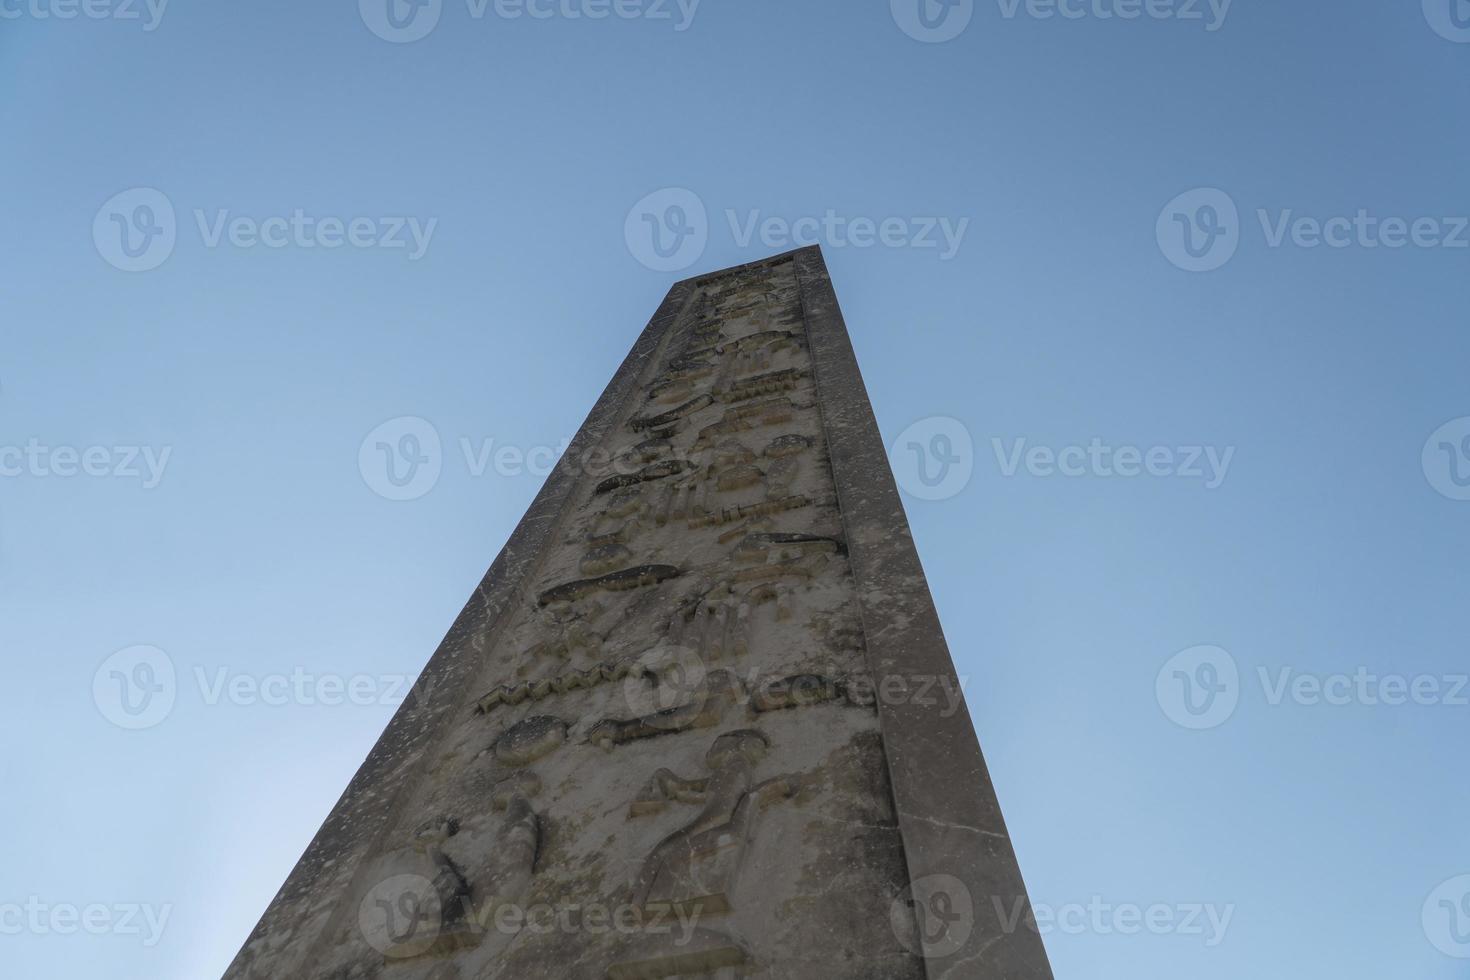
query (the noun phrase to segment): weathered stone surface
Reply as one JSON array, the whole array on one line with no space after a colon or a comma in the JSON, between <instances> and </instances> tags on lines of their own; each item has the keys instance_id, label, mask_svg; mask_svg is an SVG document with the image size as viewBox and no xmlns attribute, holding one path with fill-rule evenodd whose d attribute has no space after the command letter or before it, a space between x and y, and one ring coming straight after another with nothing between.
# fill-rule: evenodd
<instances>
[{"instance_id":1,"label":"weathered stone surface","mask_svg":"<svg viewBox=\"0 0 1470 980\"><path fill-rule=\"evenodd\" d=\"M885 696L890 678L958 687L819 251L809 249L677 284L666 299L426 671L420 694L399 712L227 974L227 980L346 977L457 980L744 977L885 980L976 977L1027 980L1051 976L1035 932L1004 926L1025 893L968 717Z\"/></svg>"}]
</instances>

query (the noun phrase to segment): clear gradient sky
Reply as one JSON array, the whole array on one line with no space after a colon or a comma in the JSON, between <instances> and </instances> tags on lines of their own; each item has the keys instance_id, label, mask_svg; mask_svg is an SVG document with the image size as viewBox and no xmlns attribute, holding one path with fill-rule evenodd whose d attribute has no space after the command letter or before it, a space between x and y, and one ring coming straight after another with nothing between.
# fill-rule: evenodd
<instances>
[{"instance_id":1,"label":"clear gradient sky","mask_svg":"<svg viewBox=\"0 0 1470 980\"><path fill-rule=\"evenodd\" d=\"M1470 783L1465 777L1470 461L1470 126L1470 3L1465 0L1158 0L774 2L770 0L490 2L223 0L0 0L0 650L5 668L0 975L38 980L213 980L235 952L391 715L401 678L416 675L541 484L534 464L570 436L673 280L821 240L885 436L895 442L909 516L1035 903L1058 917L1045 939L1060 979L1470 978ZM363 443L385 421L388 433L439 437L420 485L395 488ZM321 679L360 680L358 704L322 704ZM117 676L160 696L120 702Z\"/></svg>"}]
</instances>

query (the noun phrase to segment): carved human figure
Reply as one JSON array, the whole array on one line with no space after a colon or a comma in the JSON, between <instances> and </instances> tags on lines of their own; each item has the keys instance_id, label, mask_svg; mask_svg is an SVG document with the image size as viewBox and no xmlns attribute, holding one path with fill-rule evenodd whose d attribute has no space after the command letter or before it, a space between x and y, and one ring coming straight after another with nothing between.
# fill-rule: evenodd
<instances>
[{"instance_id":1,"label":"carved human figure","mask_svg":"<svg viewBox=\"0 0 1470 980\"><path fill-rule=\"evenodd\" d=\"M533 876L541 839L540 821L531 804L531 798L541 790L540 779L529 773L519 773L497 784L492 799L493 809L505 813L500 829L483 870L483 882L478 887L484 907L482 914L493 914L503 903L519 901L529 888Z\"/></svg>"},{"instance_id":2,"label":"carved human figure","mask_svg":"<svg viewBox=\"0 0 1470 980\"><path fill-rule=\"evenodd\" d=\"M633 885L633 903L647 910L678 909L697 914L729 911L733 887L758 814L765 800L795 795L795 780L783 776L759 784L755 777L757 766L770 749L768 739L756 730L740 730L717 737L704 760L711 775L687 780L666 769L658 770L632 807L632 816L660 811L671 802L696 805L701 809L690 822L654 847Z\"/></svg>"},{"instance_id":3,"label":"carved human figure","mask_svg":"<svg viewBox=\"0 0 1470 980\"><path fill-rule=\"evenodd\" d=\"M414 836L415 848L426 856L433 866L432 890L436 900L442 927L452 927L463 920L469 910L471 890L468 882L460 869L444 850L445 843L459 832L459 822L452 818L440 818L428 822L418 828Z\"/></svg>"}]
</instances>

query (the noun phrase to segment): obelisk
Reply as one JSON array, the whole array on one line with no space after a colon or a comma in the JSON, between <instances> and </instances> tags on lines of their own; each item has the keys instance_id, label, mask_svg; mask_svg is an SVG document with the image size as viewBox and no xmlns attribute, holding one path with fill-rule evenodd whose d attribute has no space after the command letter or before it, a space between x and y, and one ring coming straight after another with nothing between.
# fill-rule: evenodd
<instances>
[{"instance_id":1,"label":"obelisk","mask_svg":"<svg viewBox=\"0 0 1470 980\"><path fill-rule=\"evenodd\" d=\"M226 974L227 980L471 980L693 978L1037 980L1051 976L1010 840L971 724L951 661L822 254L815 246L681 282L672 288L380 740Z\"/></svg>"}]
</instances>

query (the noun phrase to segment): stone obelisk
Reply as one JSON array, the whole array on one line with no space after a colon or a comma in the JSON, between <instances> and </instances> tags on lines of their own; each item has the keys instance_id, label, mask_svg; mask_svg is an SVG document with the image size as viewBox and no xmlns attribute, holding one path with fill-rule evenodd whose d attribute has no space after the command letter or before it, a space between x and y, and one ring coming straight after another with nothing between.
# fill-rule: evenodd
<instances>
[{"instance_id":1,"label":"stone obelisk","mask_svg":"<svg viewBox=\"0 0 1470 980\"><path fill-rule=\"evenodd\" d=\"M227 980L615 980L693 978L1037 980L1051 976L1010 841L966 710L951 710L960 690L823 258L813 247L675 284L385 732L226 974Z\"/></svg>"}]
</instances>

